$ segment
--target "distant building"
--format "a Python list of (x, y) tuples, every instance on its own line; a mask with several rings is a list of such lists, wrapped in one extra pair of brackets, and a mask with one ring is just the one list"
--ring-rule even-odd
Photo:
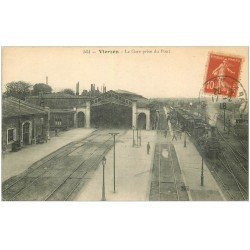
[(90, 112), (88, 111), (90, 103), (90, 98), (87, 96), (77, 95), (73, 95), (62, 93), (54, 93), (50, 94), (45, 94), (41, 96), (31, 96), (27, 98), (26, 101), (35, 105), (42, 105), (46, 106), (50, 108), (50, 126), (51, 130), (59, 129), (60, 130), (67, 130), (71, 128), (78, 127), (90, 127), (89, 122), (85, 117)]
[(3, 151), (11, 151), (13, 142), (20, 142), (21, 147), (29, 144), (36, 143), (37, 137), (40, 136), (44, 138), (48, 138), (49, 124), (49, 109), (45, 108), (22, 101), (12, 97), (2, 99), (2, 143)]
[[(93, 127), (97, 128), (101, 127), (112, 128), (110, 127), (129, 129), (137, 127), (141, 129), (152, 129), (150, 101), (146, 98), (140, 95), (128, 91), (122, 90), (113, 91), (113, 90), (106, 92), (106, 86), (102, 85), (101, 92), (98, 87), (96, 88), (95, 84), (91, 84), (90, 91), (83, 91), (84, 94), (80, 95), (70, 95), (62, 93), (44, 94), (40, 96), (31, 96), (27, 98), (27, 101), (33, 104), (38, 105), (49, 106), (51, 115), (50, 124), (52, 130), (57, 129), (66, 130), (75, 127), (83, 127), (88, 128)], [(77, 85), (77, 92), (79, 92), (79, 85)]]

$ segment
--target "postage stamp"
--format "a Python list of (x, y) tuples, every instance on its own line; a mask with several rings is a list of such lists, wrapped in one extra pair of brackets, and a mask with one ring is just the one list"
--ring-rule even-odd
[(224, 97), (235, 98), (237, 95), (238, 87), (240, 71), (242, 60), (242, 58), (222, 55), (211, 53), (210, 52), (206, 76), (204, 87), (204, 93), (215, 95), (226, 96)]

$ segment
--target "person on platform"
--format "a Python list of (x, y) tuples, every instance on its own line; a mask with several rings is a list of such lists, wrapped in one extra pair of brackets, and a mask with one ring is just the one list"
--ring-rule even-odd
[(151, 153), (150, 152), (150, 143), (148, 141), (147, 146), (147, 154)]
[(164, 134), (165, 139), (167, 136), (167, 129), (165, 129)]
[(177, 141), (176, 131), (173, 131), (173, 134), (172, 141), (175, 139)]

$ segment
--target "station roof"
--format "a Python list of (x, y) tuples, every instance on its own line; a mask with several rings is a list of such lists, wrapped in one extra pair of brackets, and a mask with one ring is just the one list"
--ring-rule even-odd
[(53, 113), (74, 113), (77, 111), (70, 109), (50, 109), (50, 112)]
[(137, 107), (142, 108), (147, 107), (149, 105), (150, 101), (146, 98), (141, 95), (128, 91), (124, 90), (117, 90), (113, 91), (123, 96), (132, 101), (137, 101)]
[(44, 94), (40, 96), (30, 96), (29, 99), (41, 99), (39, 98), (48, 99), (88, 99), (90, 98), (82, 95), (72, 95), (64, 93), (50, 93), (48, 94)]
[(4, 98), (2, 101), (2, 117), (5, 118), (12, 117), (25, 116), (37, 114), (46, 114), (47, 112), (45, 109), (39, 106), (31, 104), (27, 102), (17, 99), (13, 97), (7, 97), (9, 98)]
[[(124, 91), (116, 91), (110, 90), (107, 92), (103, 93), (92, 100), (92, 105), (102, 105), (103, 99), (109, 99), (112, 95), (116, 97), (116, 102), (114, 103), (119, 103), (126, 106), (130, 106), (132, 105), (132, 101), (136, 101), (137, 103), (137, 107), (142, 108), (147, 108), (150, 102), (149, 100), (141, 96), (134, 94), (130, 92)], [(130, 93), (132, 94), (127, 94)]]

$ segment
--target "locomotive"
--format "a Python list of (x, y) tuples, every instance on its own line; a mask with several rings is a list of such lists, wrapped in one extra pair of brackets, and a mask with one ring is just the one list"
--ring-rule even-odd
[(216, 127), (210, 125), (205, 121), (205, 117), (197, 113), (192, 113), (188, 110), (181, 108), (174, 108), (171, 113), (171, 117), (175, 120), (178, 126), (182, 128), (182, 131), (184, 131), (189, 134), (189, 135), (193, 140), (195, 144), (199, 147), (206, 156), (213, 159), (217, 157), (221, 150), (221, 149), (217, 134)]

